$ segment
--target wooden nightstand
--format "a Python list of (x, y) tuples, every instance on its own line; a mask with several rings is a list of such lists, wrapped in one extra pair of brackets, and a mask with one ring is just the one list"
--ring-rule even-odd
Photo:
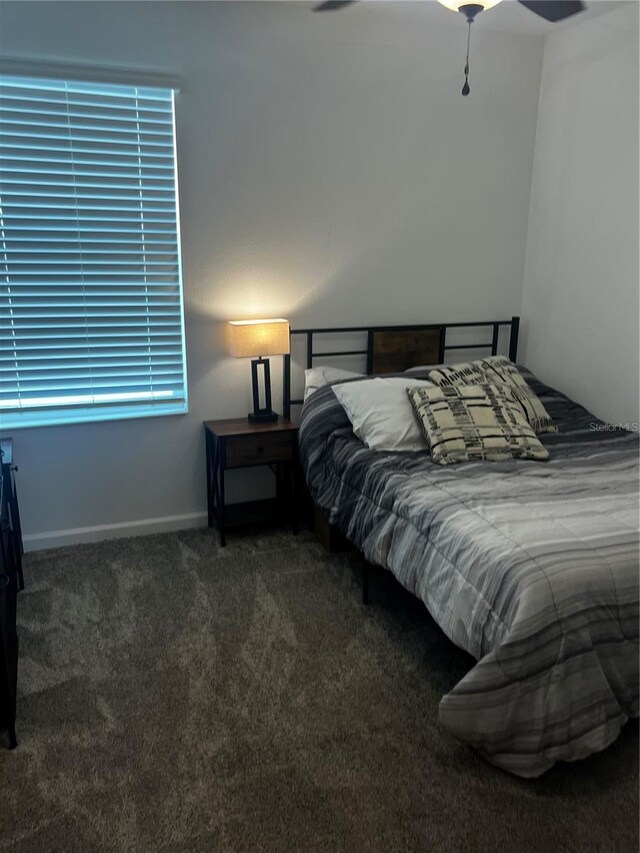
[[(289, 421), (279, 417), (277, 422), (262, 424), (252, 424), (245, 418), (205, 422), (208, 520), (209, 527), (218, 526), (221, 547), (226, 544), (226, 527), (289, 518), (294, 532), (297, 532), (297, 476), (296, 467), (297, 445), (297, 427)], [(225, 506), (225, 470), (268, 465), (275, 474), (277, 490), (275, 499), (248, 502)]]

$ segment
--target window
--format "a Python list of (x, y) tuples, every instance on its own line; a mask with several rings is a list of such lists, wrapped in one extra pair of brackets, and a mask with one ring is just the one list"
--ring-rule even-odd
[(81, 83), (0, 75), (0, 427), (6, 428), (167, 414), (187, 411), (175, 147), (174, 92), (169, 89)]

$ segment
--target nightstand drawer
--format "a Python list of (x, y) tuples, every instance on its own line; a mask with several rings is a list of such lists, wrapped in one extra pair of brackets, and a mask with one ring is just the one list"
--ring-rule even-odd
[(292, 462), (294, 457), (294, 449), (293, 434), (289, 432), (276, 432), (272, 434), (266, 433), (258, 435), (236, 436), (226, 438), (226, 468), (240, 467), (263, 464), (274, 462)]

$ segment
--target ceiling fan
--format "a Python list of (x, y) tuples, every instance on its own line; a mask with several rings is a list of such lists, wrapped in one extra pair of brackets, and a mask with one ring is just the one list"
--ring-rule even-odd
[[(541, 18), (553, 23), (562, 21), (584, 10), (585, 4), (579, 0), (518, 0), (519, 3)], [(498, 4), (502, 0), (478, 0), (478, 2), (467, 2), (467, 0), (438, 0), (441, 4), (450, 10), (460, 12), (465, 15), (468, 23), (468, 34), (465, 72), (465, 80), (462, 90), (462, 95), (467, 96), (470, 92), (468, 81), (469, 69), (469, 54), (471, 25), (480, 12), (490, 9)], [(325, 0), (313, 7), (313, 12), (321, 12), (336, 11), (360, 1), (358, 0)]]

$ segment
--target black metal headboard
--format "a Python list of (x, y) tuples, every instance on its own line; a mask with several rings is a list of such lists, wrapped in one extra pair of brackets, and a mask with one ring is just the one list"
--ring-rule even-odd
[[(514, 316), (509, 320), (419, 325), (298, 329), (290, 330), (290, 336), (306, 336), (306, 369), (314, 367), (314, 359), (323, 358), (366, 356), (366, 374), (400, 371), (406, 368), (400, 366), (403, 357), (408, 358), (418, 352), (424, 360), (417, 363), (443, 363), (447, 352), (453, 350), (489, 350), (491, 355), (497, 355), (501, 327), (509, 327), (509, 359), (515, 362), (517, 353), (520, 317)], [(335, 351), (317, 352), (314, 348), (314, 337), (324, 335), (346, 335), (353, 333), (367, 334), (366, 349), (342, 349)], [(487, 341), (484, 331), (480, 342), (447, 345), (447, 330), (461, 328), (484, 330), (491, 329), (491, 340)], [(292, 405), (302, 405), (303, 399), (291, 399), (291, 355), (285, 355), (283, 370), (283, 416), (290, 419)]]

